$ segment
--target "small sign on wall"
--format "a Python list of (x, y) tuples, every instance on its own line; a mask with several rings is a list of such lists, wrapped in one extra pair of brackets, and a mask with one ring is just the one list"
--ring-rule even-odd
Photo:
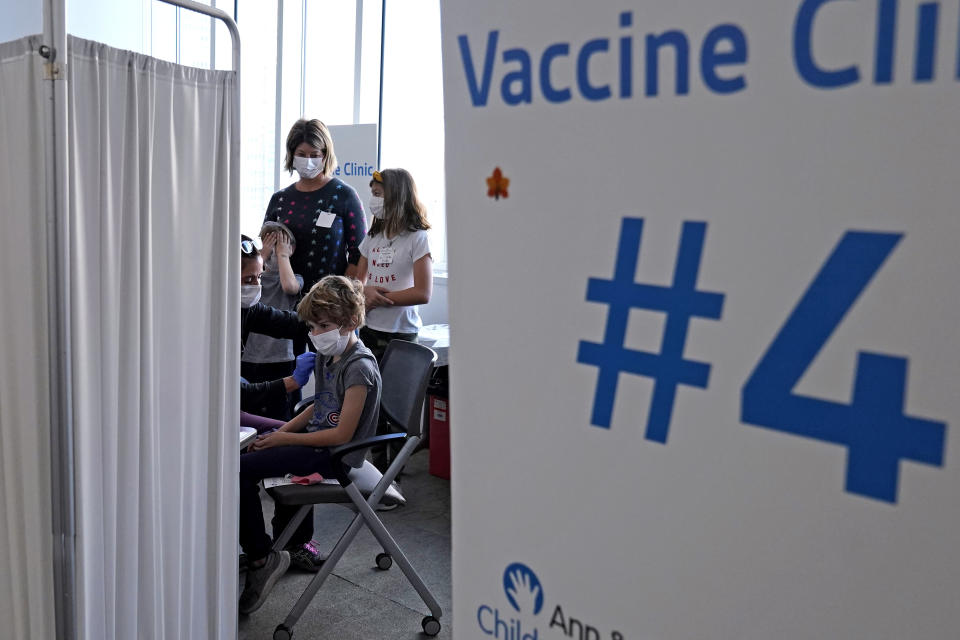
[[(369, 185), (373, 173), (377, 168), (377, 148), (378, 136), (376, 123), (332, 126), (328, 127), (333, 140), (338, 163), (333, 175), (348, 184), (356, 190), (365, 209), (370, 194)], [(366, 211), (366, 220), (368, 229), (372, 221), (370, 214)]]

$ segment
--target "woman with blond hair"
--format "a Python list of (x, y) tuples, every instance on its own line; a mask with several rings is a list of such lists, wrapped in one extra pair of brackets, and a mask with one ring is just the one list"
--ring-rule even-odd
[(264, 222), (280, 222), (292, 231), (297, 249), (291, 260), (292, 271), (303, 276), (303, 290), (308, 291), (316, 281), (326, 275), (356, 276), (356, 266), (360, 258), (359, 245), (367, 233), (363, 206), (355, 190), (344, 182), (333, 176), (337, 163), (333, 141), (327, 128), (319, 119), (302, 119), (295, 122), (287, 137), (284, 168), (289, 172), (297, 171), (299, 180), (274, 194), (267, 207)]

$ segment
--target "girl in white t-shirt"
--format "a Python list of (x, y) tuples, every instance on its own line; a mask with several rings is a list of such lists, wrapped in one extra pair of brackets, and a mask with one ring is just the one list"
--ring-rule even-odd
[(386, 169), (374, 173), (370, 185), (372, 196), (369, 202), (369, 209), (374, 219), (369, 231), (359, 247), (361, 255), (356, 276), (363, 282), (367, 314), (365, 326), (360, 329), (360, 338), (374, 354), (379, 362), (390, 340), (398, 339), (416, 342), (421, 323), (416, 305), (428, 303), (432, 290), (432, 262), (426, 230), (431, 228), (426, 219), (425, 208), (418, 198), (416, 187), (411, 175), (405, 169)]

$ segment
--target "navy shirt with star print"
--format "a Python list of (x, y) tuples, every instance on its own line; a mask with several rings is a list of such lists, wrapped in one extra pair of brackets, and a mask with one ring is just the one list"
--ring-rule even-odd
[[(291, 265), (294, 273), (302, 275), (304, 282), (304, 292), (325, 275), (343, 275), (348, 264), (357, 264), (360, 258), (359, 245), (366, 234), (366, 223), (362, 204), (355, 190), (337, 178), (332, 179), (320, 189), (310, 192), (301, 192), (291, 185), (273, 195), (268, 205), (264, 221), (278, 221), (289, 227), (296, 239), (296, 247), (291, 257)], [(329, 227), (316, 226), (321, 212), (333, 212), (336, 216)]]

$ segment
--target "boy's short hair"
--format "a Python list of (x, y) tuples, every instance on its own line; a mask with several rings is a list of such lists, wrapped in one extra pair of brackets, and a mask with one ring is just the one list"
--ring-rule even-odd
[(266, 233), (278, 232), (284, 235), (295, 249), (296, 245), (296, 240), (291, 230), (283, 223), (275, 221), (265, 221), (259, 233), (259, 237), (262, 239)]
[(297, 312), (300, 319), (308, 323), (318, 323), (322, 318), (342, 325), (363, 325), (365, 318), (365, 311), (363, 285), (358, 280), (337, 275), (328, 275), (315, 283), (297, 306)]

